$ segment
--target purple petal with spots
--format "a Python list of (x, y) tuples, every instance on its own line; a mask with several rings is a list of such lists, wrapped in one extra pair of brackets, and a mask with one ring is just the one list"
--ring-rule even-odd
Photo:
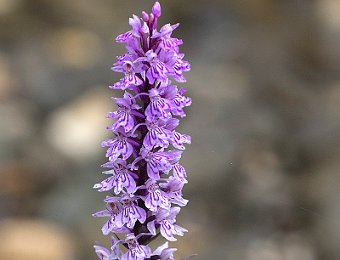
[(129, 39), (133, 37), (132, 32), (130, 31), (127, 32), (122, 34), (116, 37), (116, 42), (121, 43), (126, 43)]
[(103, 211), (99, 211), (97, 212), (92, 214), (93, 217), (107, 217), (111, 216), (111, 215), (110, 211), (106, 210), (101, 210)]
[(102, 228), (102, 231), (104, 235), (108, 235), (112, 230), (115, 226), (116, 225), (115, 222), (115, 218), (113, 217), (111, 217), (104, 225)]
[(97, 245), (94, 246), (95, 250), (95, 251), (97, 255), (100, 260), (109, 260), (118, 259), (116, 258), (112, 258), (114, 257), (110, 251), (110, 250), (107, 249), (101, 246)]
[(176, 241), (177, 239), (172, 235), (175, 233), (173, 225), (167, 220), (162, 220), (164, 221), (161, 221), (160, 231), (162, 236), (168, 240), (171, 241)]
[(117, 135), (116, 139), (109, 139), (105, 141), (102, 143), (102, 147), (109, 147), (109, 148), (106, 153), (106, 157), (110, 158), (111, 161), (117, 160), (120, 155), (125, 160), (129, 158), (133, 152), (133, 147), (130, 140), (126, 137), (121, 135)]
[(147, 223), (147, 227), (149, 231), (152, 235), (156, 235), (157, 233), (157, 231), (155, 225), (155, 221), (153, 221), (155, 220), (151, 221)]
[(174, 260), (174, 258), (173, 253), (178, 250), (175, 248), (169, 248), (168, 246), (168, 242), (165, 243), (157, 248), (153, 253), (152, 255), (154, 256), (158, 256), (159, 258), (159, 260)]
[(174, 164), (176, 165), (173, 165), (172, 171), (173, 169), (173, 176), (179, 180), (184, 183), (187, 183), (186, 177), (187, 175), (184, 167), (182, 166), (178, 163)]
[(189, 135), (181, 134), (177, 132), (174, 131), (173, 134), (172, 144), (176, 149), (185, 150), (185, 148), (184, 144), (190, 144), (191, 142), (191, 137)]
[(171, 109), (169, 103), (165, 98), (161, 97), (160, 92), (155, 89), (151, 89), (149, 92), (149, 96), (151, 101), (149, 105), (147, 107), (145, 111), (145, 114), (149, 122), (154, 121), (154, 119), (169, 119), (170, 117), (170, 113)]
[(148, 193), (145, 198), (144, 203), (145, 201), (145, 206), (150, 210), (154, 212), (156, 212), (159, 206), (160, 207), (165, 209), (169, 209), (170, 205), (169, 201), (164, 192), (160, 190), (159, 186), (156, 181), (150, 179), (150, 180), (147, 181), (146, 185)]

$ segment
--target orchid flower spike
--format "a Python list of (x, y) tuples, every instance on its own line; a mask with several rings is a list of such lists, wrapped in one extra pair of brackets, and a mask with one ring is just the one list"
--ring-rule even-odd
[(123, 91), (122, 96), (111, 98), (117, 106), (117, 110), (108, 114), (108, 118), (115, 120), (107, 129), (112, 132), (112, 137), (101, 144), (107, 149), (106, 156), (108, 161), (101, 166), (107, 169), (102, 173), (107, 177), (93, 186), (100, 192), (111, 192), (104, 200), (105, 208), (93, 214), (94, 217), (102, 217), (107, 220), (102, 228), (103, 235), (110, 235), (112, 248), (106, 248), (99, 245), (94, 246), (98, 258), (102, 260), (131, 260), (154, 259), (169, 260), (174, 259), (173, 253), (178, 249), (169, 247), (167, 242), (153, 250), (148, 244), (160, 235), (168, 241), (177, 241), (178, 236), (183, 236), (187, 230), (179, 225), (176, 220), (181, 208), (189, 201), (183, 198), (182, 191), (184, 185), (188, 183), (186, 171), (180, 163), (181, 156), (187, 145), (191, 143), (191, 136), (177, 132), (179, 119), (186, 116), (184, 108), (191, 105), (191, 98), (184, 96), (186, 89), (177, 87), (175, 82), (185, 83), (184, 72), (190, 71), (190, 64), (184, 59), (184, 54), (179, 52), (179, 47), (184, 41), (171, 36), (173, 32), (180, 24), (167, 24), (157, 30), (158, 19), (161, 15), (161, 7), (159, 2), (155, 2), (150, 13), (142, 12), (142, 18), (135, 15), (128, 20), (131, 30), (118, 36), (116, 41), (125, 45), (127, 52), (119, 57), (113, 65), (112, 70), (123, 74), (121, 80), (109, 87), (114, 90)]

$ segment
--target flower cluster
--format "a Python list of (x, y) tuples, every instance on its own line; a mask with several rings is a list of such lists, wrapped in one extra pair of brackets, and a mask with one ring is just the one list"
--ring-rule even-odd
[[(142, 19), (135, 15), (128, 20), (132, 29), (116, 38), (116, 42), (125, 44), (127, 51), (124, 55), (117, 57), (117, 62), (112, 66), (113, 71), (124, 73), (124, 77), (109, 88), (124, 91), (123, 98), (112, 98), (118, 107), (117, 111), (108, 113), (108, 118), (115, 119), (113, 124), (107, 128), (112, 132), (114, 137), (103, 142), (102, 146), (107, 148), (106, 156), (109, 161), (102, 166), (108, 169), (102, 173), (109, 177), (94, 186), (100, 192), (111, 191), (110, 195), (105, 198), (106, 209), (93, 214), (94, 217), (103, 217), (108, 218), (102, 229), (104, 235), (114, 234), (112, 238), (112, 246), (110, 250), (95, 244), (95, 249), (99, 259), (111, 260), (116, 259), (130, 260), (155, 259), (173, 259), (173, 253), (176, 249), (168, 247), (168, 241), (154, 251), (147, 244), (159, 235), (170, 241), (176, 241), (175, 235), (182, 236), (187, 230), (176, 224), (176, 217), (182, 207), (186, 205), (188, 201), (182, 197), (182, 188), (187, 182), (185, 169), (180, 165), (179, 161), (186, 144), (191, 144), (190, 136), (177, 132), (176, 128), (179, 124), (179, 117), (185, 117), (183, 109), (191, 104), (191, 99), (184, 96), (185, 90), (173, 84), (170, 79), (177, 82), (186, 82), (182, 72), (190, 71), (190, 66), (179, 51), (182, 40), (171, 37), (172, 33), (180, 24), (173, 25), (167, 24), (157, 30), (157, 23), (161, 13), (160, 3), (156, 2), (153, 7), (151, 13), (142, 12)], [(127, 249), (123, 251), (119, 245), (123, 245)], [(121, 240), (117, 237), (126, 237)]]

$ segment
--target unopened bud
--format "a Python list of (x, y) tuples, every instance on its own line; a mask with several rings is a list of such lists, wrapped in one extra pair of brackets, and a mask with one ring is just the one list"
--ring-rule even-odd
[(144, 11), (142, 11), (142, 17), (145, 22), (148, 22), (149, 20), (149, 15)]
[(159, 2), (157, 1), (156, 1), (152, 8), (152, 13), (153, 13), (156, 18), (157, 16), (157, 18), (161, 16), (161, 7)]

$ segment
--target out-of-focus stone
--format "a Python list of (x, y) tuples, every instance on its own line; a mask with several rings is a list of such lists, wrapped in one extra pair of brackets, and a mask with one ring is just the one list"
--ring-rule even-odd
[[(201, 64), (189, 75), (190, 79), (190, 85), (193, 85), (195, 90), (195, 95), (201, 96), (205, 99), (217, 104), (221, 104), (221, 102), (239, 101), (244, 98), (247, 92), (249, 85), (249, 79), (246, 71), (239, 67), (235, 66), (227, 66), (224, 64), (216, 64), (212, 63), (207, 66), (207, 64)], [(212, 88), (208, 87), (213, 85), (214, 87), (213, 91), (210, 89)], [(209, 74), (209, 77), (204, 76)]]
[(67, 28), (59, 31), (53, 32), (47, 40), (47, 46), (48, 54), (52, 60), (52, 61), (57, 63), (61, 66), (68, 66), (74, 68), (81, 69), (85, 69), (90, 67), (94, 65), (98, 61), (99, 55), (101, 51), (101, 47), (100, 40), (98, 36), (92, 32), (81, 29), (73, 29)]
[(69, 260), (74, 259), (75, 249), (74, 239), (71, 239), (70, 235), (64, 230), (53, 224), (37, 220), (24, 220), (10, 219), (0, 221), (0, 258), (3, 260), (35, 260), (39, 259), (58, 260)]
[(304, 184), (310, 200), (316, 204), (315, 209), (311, 209), (311, 213), (315, 218), (315, 224), (314, 228), (316, 232), (316, 239), (326, 253), (327, 251), (330, 259), (337, 259), (340, 252), (339, 244), (340, 238), (340, 225), (339, 221), (340, 215), (340, 207), (338, 202), (340, 195), (339, 183), (340, 181), (340, 153), (338, 150), (321, 163), (310, 172), (310, 178), (306, 179)]
[(317, 10), (321, 19), (324, 23), (327, 26), (333, 30), (339, 31), (340, 33), (340, 14), (339, 16), (340, 10), (340, 1), (336, 0), (320, 0), (316, 1), (317, 6), (316, 10)]
[(81, 160), (93, 158), (100, 154), (100, 144), (106, 136), (105, 128), (110, 122), (106, 117), (107, 113), (114, 110), (113, 103), (110, 106), (109, 92), (104, 87), (100, 86), (89, 90), (75, 100), (52, 113), (47, 123), (46, 132), (46, 139), (58, 150), (71, 158)]
[(4, 15), (12, 12), (19, 6), (22, 1), (23, 0), (0, 0), (0, 15)]
[(266, 240), (257, 239), (251, 242), (248, 247), (246, 251), (246, 260), (315, 260), (316, 256), (314, 251), (309, 242), (304, 239), (301, 235), (291, 234), (286, 236), (275, 238), (266, 239)]
[(0, 216), (5, 215), (14, 215), (18, 216), (30, 214), (35, 214), (39, 209), (42, 206), (37, 202), (46, 191), (50, 187), (54, 184), (56, 177), (51, 175), (55, 170), (51, 167), (46, 171), (41, 167), (40, 163), (34, 162), (34, 160), (13, 160), (11, 161), (7, 161), (1, 164), (0, 171)]
[(278, 5), (277, 1), (269, 0), (257, 0), (259, 1), (248, 0), (240, 1), (234, 0), (230, 2), (236, 9), (241, 14), (248, 18), (250, 18), (253, 20), (257, 20), (264, 21), (262, 20), (271, 21), (268, 19), (273, 19), (277, 9), (277, 5)]
[(31, 136), (35, 129), (35, 108), (33, 104), (21, 100), (12, 101), (4, 102), (0, 103), (0, 120), (1, 124), (0, 131), (0, 143), (4, 143), (7, 144), (14, 141), (19, 142)]
[(318, 15), (320, 22), (319, 27), (321, 28), (320, 32), (320, 36), (321, 36), (319, 40), (321, 48), (322, 57), (328, 64), (333, 62), (332, 67), (336, 68), (339, 67), (339, 63), (340, 51), (339, 47), (340, 41), (340, 1), (336, 0), (317, 0), (316, 3), (316, 14)]
[[(331, 113), (329, 114), (334, 115), (335, 120), (336, 119), (340, 118), (340, 82), (336, 82), (334, 85), (327, 89), (327, 91), (325, 97), (326, 101), (325, 103), (330, 111)], [(338, 120), (334, 122), (337, 123), (340, 125), (340, 121)]]
[(246, 260), (283, 260), (283, 259), (278, 246), (274, 241), (269, 240), (269, 241), (256, 240), (252, 242), (251, 242), (246, 252)]
[(0, 54), (0, 100), (9, 97), (13, 90), (15, 80), (10, 70), (10, 66), (8, 61), (4, 56)]
[(244, 184), (241, 188), (242, 194), (246, 200), (252, 202), (251, 204), (263, 207), (266, 205), (284, 205), (288, 206), (290, 202), (290, 198), (289, 193), (290, 187), (288, 179), (282, 174), (278, 156), (274, 151), (270, 144), (260, 140), (252, 140), (243, 143), (243, 148), (241, 145), (241, 153), (240, 168), (241, 172), (246, 178)]
[(32, 166), (19, 161), (13, 161), (12, 163), (8, 163), (0, 168), (0, 195), (10, 195), (15, 197), (19, 196), (20, 197), (28, 196), (33, 193), (33, 191), (37, 188), (35, 184), (33, 171)]
[(308, 240), (310, 238), (304, 238), (306, 237), (299, 234), (292, 234), (285, 237), (283, 243), (283, 259), (286, 260), (315, 260), (316, 256), (315, 251), (311, 244)]
[(273, 150), (268, 143), (257, 140), (252, 140), (244, 144), (243, 150), (241, 154), (241, 169), (248, 179), (252, 184), (264, 189), (278, 185), (281, 181), (280, 166), (277, 155), (275, 154)]

